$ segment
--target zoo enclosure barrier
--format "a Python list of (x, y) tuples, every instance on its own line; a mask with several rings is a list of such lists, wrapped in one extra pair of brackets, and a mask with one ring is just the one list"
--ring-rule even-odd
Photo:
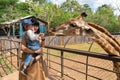
[(14, 39), (6, 37), (2, 38), (0, 38), (0, 77), (2, 77), (14, 72), (14, 71), (19, 70), (20, 64), (20, 55), (21, 49), (20, 48), (21, 42), (18, 40), (15, 41)]
[[(113, 71), (113, 63), (111, 62), (115, 61), (119, 62), (120, 60), (120, 58), (118, 57), (111, 57), (106, 54), (97, 53), (93, 53), (85, 51), (78, 50), (65, 48), (65, 47), (70, 39), (71, 41), (71, 37), (70, 37), (66, 40), (64, 45), (63, 48), (59, 47), (51, 46), (51, 42), (57, 37), (53, 37), (49, 42), (49, 44), (45, 47), (47, 50), (48, 51), (44, 52), (46, 57), (48, 69), (51, 70), (53, 71), (51, 72), (58, 74), (56, 75), (61, 77), (60, 78), (68, 80), (116, 80), (116, 75), (114, 74), (118, 72)], [(13, 67), (15, 62), (13, 61), (13, 57), (16, 56), (17, 58), (17, 63), (14, 65), (18, 67), (15, 67), (15, 69), (20, 69), (18, 68), (20, 65), (20, 53), (21, 49), (18, 47), (22, 44), (21, 43), (20, 41), (16, 41), (11, 39), (0, 39), (0, 45), (2, 46), (0, 51), (1, 53), (0, 55), (6, 54), (8, 52), (11, 54), (4, 57), (4, 58), (8, 59), (9, 62)], [(59, 51), (55, 53), (57, 54), (52, 54), (54, 53), (50, 50), (52, 50)], [(1, 65), (0, 68), (4, 68), (2, 69), (4, 70), (5, 65)], [(72, 57), (66, 56), (67, 53), (67, 55), (72, 54)], [(15, 50), (17, 52), (13, 53), (13, 52), (15, 52), (11, 50)], [(1, 75), (2, 73), (0, 72), (0, 76)], [(4, 72), (7, 74), (5, 70)], [(77, 59), (76, 57), (77, 54)], [(13, 44), (14, 42), (14, 46)], [(51, 73), (50, 71), (49, 73)]]
[[(21, 53), (20, 55), (21, 50), (20, 46), (21, 44), (21, 40), (20, 39), (16, 39), (15, 35), (14, 37), (10, 36), (10, 37), (5, 36), (1, 36), (0, 39), (0, 77), (2, 77), (14, 72), (14, 70), (19, 70), (21, 57)], [(50, 36), (49, 39), (53, 38), (54, 37)], [(59, 42), (62, 38), (59, 39), (58, 37)], [(60, 43), (57, 44), (60, 45), (61, 41)], [(46, 40), (49, 38), (47, 37), (46, 36), (47, 39)], [(84, 41), (84, 38), (83, 39)]]
[[(69, 80), (115, 80), (117, 79), (116, 74), (117, 73), (119, 73), (114, 71), (113, 70), (113, 63), (111, 62), (120, 62), (120, 57), (112, 56), (107, 55), (109, 54), (104, 54), (91, 52), (79, 50), (66, 48), (55, 47), (51, 46), (46, 46), (47, 49), (49, 49), (58, 51), (57, 54), (53, 54), (52, 51), (48, 50), (50, 51), (46, 52), (47, 55), (45, 55), (49, 57), (47, 57), (48, 65), (49, 69), (53, 71), (56, 74), (60, 74), (55, 76), (58, 76), (62, 78), (62, 79)], [(72, 54), (73, 57), (71, 58), (66, 56), (66, 54)], [(77, 58), (75, 56), (76, 54)]]
[[(119, 73), (115, 71), (113, 71), (113, 62), (120, 62), (120, 57), (114, 56), (109, 56), (108, 54), (102, 53), (90, 52), (90, 50), (93, 44), (93, 42), (92, 42), (88, 51), (85, 51), (73, 49), (65, 48), (68, 43), (72, 38), (72, 37), (67, 38), (67, 40), (64, 40), (64, 43), (62, 48), (60, 47), (55, 47), (55, 44), (54, 46), (53, 42), (56, 43), (55, 40), (58, 37), (53, 37), (49, 42), (45, 48), (47, 49), (46, 52), (44, 52), (46, 55), (47, 59), (46, 59), (49, 70), (52, 70), (56, 76), (57, 76), (63, 79), (68, 80), (116, 80), (117, 78), (116, 73)], [(85, 43), (86, 42), (90, 40), (88, 38), (87, 41), (85, 39)], [(72, 55), (72, 57), (69, 57), (69, 55)], [(114, 36), (120, 36), (118, 35), (114, 34), (116, 35)]]

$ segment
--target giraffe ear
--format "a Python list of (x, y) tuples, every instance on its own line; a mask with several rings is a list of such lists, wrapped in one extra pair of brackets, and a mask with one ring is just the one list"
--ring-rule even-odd
[(81, 15), (83, 17), (87, 17), (87, 16), (86, 12), (82, 12)]

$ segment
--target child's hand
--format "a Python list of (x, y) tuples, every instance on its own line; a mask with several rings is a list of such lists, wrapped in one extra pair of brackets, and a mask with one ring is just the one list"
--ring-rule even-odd
[(43, 53), (43, 49), (41, 48), (37, 50), (34, 52), (37, 54)]
[(44, 33), (40, 33), (39, 36), (40, 36), (42, 41), (46, 39), (45, 38)]
[(43, 37), (44, 35), (44, 33), (40, 33), (39, 36)]

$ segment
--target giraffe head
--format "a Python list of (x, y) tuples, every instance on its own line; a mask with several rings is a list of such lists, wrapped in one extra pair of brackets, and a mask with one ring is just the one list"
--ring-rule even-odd
[(49, 29), (48, 31), (50, 35), (63, 35), (67, 36), (80, 35), (85, 35), (87, 33), (91, 33), (92, 31), (87, 23), (87, 21), (86, 23), (83, 19), (83, 17), (86, 17), (88, 15), (84, 12), (82, 13), (81, 14), (81, 15), (73, 19), (71, 19), (64, 23), (54, 28)]
[(61, 25), (49, 30), (48, 32), (49, 32), (53, 35), (63, 35), (68, 36), (77, 35), (86, 36), (90, 38), (91, 38), (96, 42), (108, 53), (114, 55), (119, 55), (120, 53), (120, 45), (118, 41), (113, 37), (112, 36), (105, 28), (94, 23), (89, 22), (85, 22), (83, 19), (83, 17), (86, 17), (87, 15), (86, 13), (82, 13), (81, 15), (76, 18), (70, 20), (62, 24)]

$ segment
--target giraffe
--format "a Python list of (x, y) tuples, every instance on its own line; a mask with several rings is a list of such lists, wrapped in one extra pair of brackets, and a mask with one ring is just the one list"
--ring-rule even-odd
[[(91, 38), (106, 51), (109, 55), (120, 56), (120, 44), (106, 29), (101, 26), (91, 22), (86, 22), (82, 19), (87, 16), (87, 15), (84, 11), (81, 15), (75, 18), (71, 19), (64, 23), (56, 27), (49, 30), (48, 32), (52, 35), (62, 35), (66, 36), (77, 35), (86, 36)], [(116, 73), (117, 77), (117, 80), (120, 80), (120, 62), (113, 62), (114, 67), (113, 70), (117, 72), (119, 73)]]

